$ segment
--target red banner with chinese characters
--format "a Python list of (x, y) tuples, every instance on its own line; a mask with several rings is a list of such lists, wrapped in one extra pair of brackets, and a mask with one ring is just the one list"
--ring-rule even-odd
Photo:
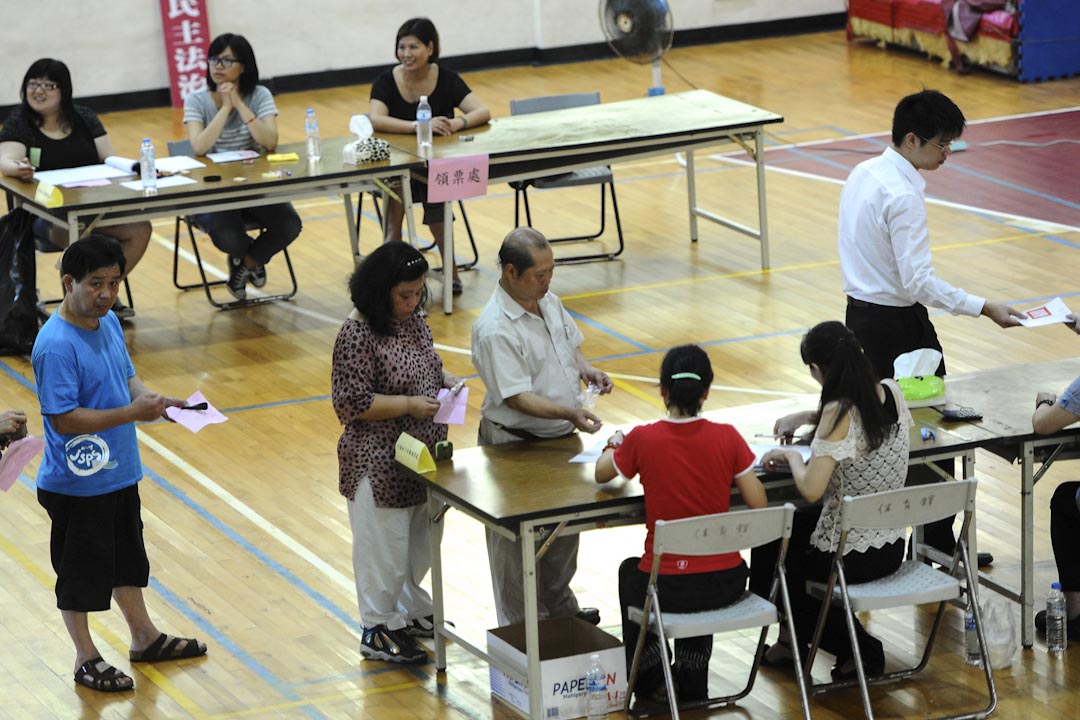
[(163, 25), (166, 59), (169, 70), (172, 106), (182, 107), (187, 96), (206, 88), (206, 51), (211, 39), (205, 0), (160, 0)]

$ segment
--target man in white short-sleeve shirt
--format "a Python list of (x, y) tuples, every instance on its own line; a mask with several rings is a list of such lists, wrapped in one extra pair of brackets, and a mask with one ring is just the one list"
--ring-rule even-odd
[[(580, 347), (584, 337), (558, 297), (548, 290), (554, 270), (554, 255), (546, 238), (532, 228), (518, 228), (507, 234), (499, 253), (502, 272), (499, 283), (472, 329), (472, 360), (486, 388), (479, 433), (479, 444), (491, 445), (561, 437), (578, 430), (594, 434), (601, 426), (601, 420), (582, 406), (582, 382), (596, 386), (602, 394), (613, 389), (610, 378), (587, 362)], [(569, 585), (576, 570), (578, 535), (557, 538), (537, 564), (539, 618), (578, 615), (596, 624), (600, 615), (593, 609), (581, 609)], [(487, 538), (491, 574), (500, 626), (525, 620), (520, 545), (488, 529)]]

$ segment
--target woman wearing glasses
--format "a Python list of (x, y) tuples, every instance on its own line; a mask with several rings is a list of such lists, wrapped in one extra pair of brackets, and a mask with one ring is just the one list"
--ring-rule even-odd
[[(21, 103), (4, 122), (0, 135), (0, 171), (5, 176), (30, 181), (36, 171), (65, 169), (98, 164), (115, 152), (101, 122), (92, 110), (74, 103), (71, 76), (68, 67), (61, 61), (44, 57), (34, 62), (26, 72), (20, 90)], [(100, 227), (97, 231), (115, 238), (121, 243), (128, 274), (145, 253), (151, 233), (151, 223), (144, 221)], [(60, 251), (68, 245), (68, 231), (54, 226), (42, 217), (34, 220), (34, 234), (41, 251)], [(112, 310), (122, 319), (134, 316), (134, 310), (125, 306), (117, 298)]]
[[(428, 18), (411, 18), (399, 28), (395, 43), (395, 54), (400, 64), (378, 77), (372, 86), (370, 98), (370, 118), (375, 131), (400, 134), (414, 134), (416, 130), (416, 110), (421, 96), (427, 96), (432, 112), (432, 134), (445, 136), (487, 124), (492, 115), (458, 74), (436, 63), (440, 52), (439, 33)], [(424, 224), (428, 225), (441, 252), (444, 234), (444, 204), (424, 202)], [(404, 209), (401, 203), (391, 200), (386, 219), (386, 241), (400, 240)], [(461, 294), (462, 288), (455, 262), (444, 259), (443, 265), (453, 265), (453, 291), (455, 295)], [(413, 182), (412, 199), (419, 201), (426, 200), (426, 186)], [(463, 113), (455, 118), (455, 109)]]
[[(207, 89), (188, 95), (185, 100), (184, 121), (192, 147), (198, 156), (213, 152), (244, 150), (273, 151), (278, 144), (277, 109), (270, 91), (258, 83), (259, 75), (254, 52), (247, 40), (241, 35), (226, 33), (215, 38), (208, 47)], [(299, 217), (290, 203), (282, 203), (197, 215), (197, 222), (210, 236), (213, 244), (229, 256), (228, 290), (237, 300), (246, 300), (246, 284), (261, 288), (266, 284), (265, 264), (299, 236), (302, 225)], [(262, 229), (255, 239), (248, 235), (245, 228), (254, 225)]]

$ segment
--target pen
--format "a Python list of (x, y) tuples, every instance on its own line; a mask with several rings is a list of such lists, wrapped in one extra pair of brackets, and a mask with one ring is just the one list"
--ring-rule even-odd
[(204, 411), (208, 409), (208, 402), (202, 402), (192, 405), (185, 405), (179, 408), (181, 410), (199, 410)]
[(454, 397), (461, 391), (465, 384), (465, 379), (460, 379), (450, 390), (447, 397)]

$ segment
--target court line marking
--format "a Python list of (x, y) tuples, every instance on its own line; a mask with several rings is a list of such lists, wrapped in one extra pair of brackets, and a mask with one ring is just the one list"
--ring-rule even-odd
[[(205, 713), (198, 703), (182, 691), (151, 664), (141, 663), (131, 665), (133, 675), (141, 673), (182, 709), (196, 717), (204, 717)], [(50, 593), (55, 592), (55, 581), (27, 554), (4, 535), (0, 534), (0, 549)], [(121, 656), (126, 657), (130, 646), (92, 613), (88, 613), (88, 620), (93, 631)], [(26, 478), (23, 482), (33, 484), (23, 473), (20, 479)]]
[(178, 469), (190, 479), (218, 498), (232, 509), (328, 578), (334, 585), (350, 593), (355, 592), (355, 583), (330, 565), (324, 560), (221, 486), (216, 482), (138, 427), (136, 433), (140, 442)]

